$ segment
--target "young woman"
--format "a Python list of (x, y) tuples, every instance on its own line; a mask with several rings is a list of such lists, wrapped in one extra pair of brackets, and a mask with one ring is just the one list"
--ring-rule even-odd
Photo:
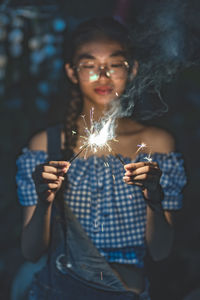
[[(85, 159), (83, 151), (70, 165), (69, 160), (80, 151), (86, 126), (90, 129), (90, 119), (91, 109), (94, 108), (94, 120), (98, 121), (108, 109), (110, 102), (123, 95), (128, 83), (133, 84), (140, 67), (137, 60), (133, 55), (131, 42), (126, 28), (111, 18), (91, 19), (78, 27), (73, 34), (70, 45), (70, 52), (65, 67), (67, 75), (71, 83), (71, 97), (65, 101), (68, 107), (64, 124), (40, 133), (34, 136), (19, 158), (17, 178), (19, 199), (23, 207), (24, 216), (22, 238), (22, 250), (26, 259), (36, 262), (43, 254), (48, 253), (47, 265), (36, 275), (30, 294), (31, 299), (124, 299), (150, 299), (148, 293), (148, 283), (144, 268), (144, 258), (147, 250), (155, 261), (161, 260), (168, 256), (173, 242), (173, 212), (181, 207), (181, 190), (185, 183), (183, 161), (180, 154), (176, 153), (172, 136), (165, 131), (154, 127), (145, 126), (135, 120), (125, 117), (117, 119), (116, 136), (118, 142), (110, 141), (110, 146), (124, 161), (125, 167), (117, 157), (104, 148), (94, 153), (89, 149)], [(137, 151), (142, 142), (147, 145), (146, 151)], [(151, 161), (144, 160), (148, 153), (151, 148)]]

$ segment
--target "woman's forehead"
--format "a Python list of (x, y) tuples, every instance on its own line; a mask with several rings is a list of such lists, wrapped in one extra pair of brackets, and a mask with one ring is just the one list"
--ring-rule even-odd
[(125, 52), (124, 48), (119, 42), (111, 40), (107, 40), (103, 39), (105, 40), (99, 40), (87, 42), (81, 45), (77, 50), (74, 57), (76, 61), (79, 61), (80, 59), (87, 58), (87, 56), (96, 59), (97, 59), (120, 56), (125, 56)]

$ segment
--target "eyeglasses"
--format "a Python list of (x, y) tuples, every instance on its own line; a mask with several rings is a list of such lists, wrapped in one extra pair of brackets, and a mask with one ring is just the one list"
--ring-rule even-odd
[(99, 79), (101, 74), (103, 73), (106, 77), (108, 77), (112, 79), (120, 79), (124, 78), (127, 74), (129, 67), (129, 65), (127, 61), (111, 61), (109, 62), (105, 65), (101, 65), (93, 61), (86, 61), (88, 62), (84, 62), (80, 63), (77, 67), (75, 67), (78, 73), (82, 80), (89, 81), (91, 82)]

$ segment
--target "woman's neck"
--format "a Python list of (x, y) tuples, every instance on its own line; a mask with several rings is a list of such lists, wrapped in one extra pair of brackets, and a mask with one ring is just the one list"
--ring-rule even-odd
[(82, 110), (81, 114), (78, 119), (78, 123), (80, 130), (83, 126), (84, 127), (87, 125), (88, 128), (90, 128), (92, 124), (92, 122), (99, 122), (103, 116), (104, 116), (106, 112), (106, 107), (104, 106), (96, 105), (90, 104), (92, 105), (84, 105)]

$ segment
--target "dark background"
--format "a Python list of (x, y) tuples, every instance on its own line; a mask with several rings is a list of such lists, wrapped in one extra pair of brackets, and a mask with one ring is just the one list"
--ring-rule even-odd
[[(98, 1), (86, 0), (82, 1), (74, 0), (72, 1), (43, 1), (41, 7), (41, 1), (6, 1), (1, 3), (0, 18), (0, 159), (0, 253), (0, 299), (9, 299), (13, 281), (16, 275), (24, 261), (20, 251), (20, 240), (22, 211), (17, 199), (15, 178), (16, 170), (16, 159), (22, 149), (33, 134), (49, 125), (61, 120), (66, 102), (65, 93), (66, 83), (63, 68), (63, 36), (85, 18), (95, 16), (112, 15), (128, 22), (146, 5), (147, 1), (125, 1), (104, 0)], [(154, 263), (148, 258), (147, 263), (152, 285), (151, 291), (153, 300), (183, 300), (186, 295), (200, 286), (200, 194), (199, 190), (200, 168), (200, 123), (200, 68), (197, 64), (181, 71), (173, 81), (162, 87), (162, 94), (165, 101), (169, 106), (169, 110), (165, 115), (147, 122), (169, 130), (175, 137), (177, 145), (177, 150), (183, 153), (189, 182), (184, 190), (184, 201), (183, 208), (177, 215), (176, 226), (176, 238), (173, 251), (169, 258), (163, 262)]]

